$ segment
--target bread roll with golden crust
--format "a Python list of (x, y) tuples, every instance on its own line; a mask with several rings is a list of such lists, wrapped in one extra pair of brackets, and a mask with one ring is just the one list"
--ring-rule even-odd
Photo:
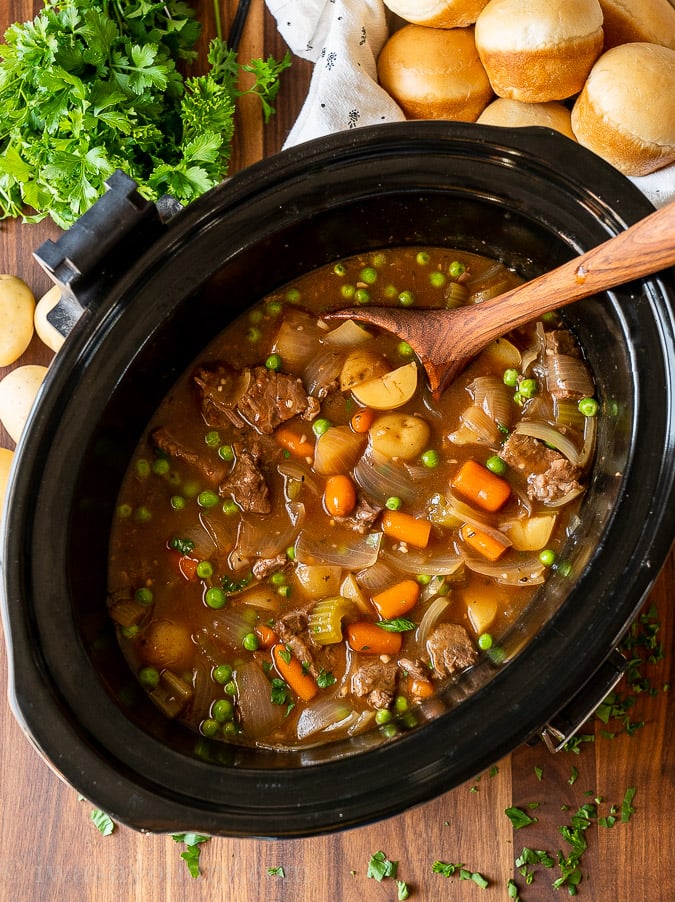
[(643, 42), (661, 44), (675, 50), (675, 9), (668, 0), (599, 0), (603, 13), (603, 28), (605, 36), (605, 50), (624, 43)]
[(476, 51), (473, 28), (439, 29), (409, 24), (392, 34), (384, 46), (378, 59), (377, 69), (380, 85), (396, 100), (408, 119), (443, 119), (474, 122), (493, 96), (488, 78)]
[(384, 0), (386, 6), (394, 13), (410, 23), (431, 27), (444, 28), (464, 27), (473, 24), (482, 10), (490, 0)]
[(558, 101), (551, 101), (543, 103), (526, 103), (506, 98), (497, 98), (485, 108), (476, 121), (481, 124), (494, 125), (512, 128), (516, 127), (539, 126), (553, 129), (576, 141), (571, 125), (571, 115), (570, 110)]
[(478, 17), (475, 28), (476, 47), (496, 95), (526, 102), (542, 102), (564, 99), (578, 93), (603, 47), (602, 12), (598, 0), (492, 0)]
[(675, 50), (651, 43), (628, 43), (611, 49), (602, 55), (594, 66), (572, 110), (572, 127), (579, 143), (594, 151), (626, 175), (633, 176), (645, 175), (675, 161)]

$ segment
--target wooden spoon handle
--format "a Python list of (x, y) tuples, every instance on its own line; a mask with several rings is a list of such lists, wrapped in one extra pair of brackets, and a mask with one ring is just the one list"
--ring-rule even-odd
[(490, 340), (545, 313), (596, 293), (654, 273), (669, 266), (675, 265), (675, 202), (656, 211), (604, 243), (527, 283), (479, 305), (480, 309), (482, 340)]

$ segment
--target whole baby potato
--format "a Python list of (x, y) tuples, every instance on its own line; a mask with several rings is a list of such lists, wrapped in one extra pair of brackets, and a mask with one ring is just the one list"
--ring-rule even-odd
[(34, 325), (33, 321), (35, 306), (35, 299), (28, 285), (18, 277), (6, 274), (0, 274), (0, 367), (8, 366), (15, 362), (24, 352), (30, 343), (33, 335)]
[(0, 420), (13, 440), (17, 443), (21, 434), (38, 391), (47, 371), (47, 367), (39, 365), (25, 365), (10, 371), (0, 382)]
[(53, 351), (57, 353), (66, 338), (48, 321), (47, 316), (60, 300), (61, 296), (61, 289), (59, 285), (54, 285), (40, 298), (35, 309), (34, 318), (35, 331), (42, 342)]
[(0, 448), (0, 524), (2, 520), (2, 514), (8, 483), (10, 470), (13, 458), (13, 451), (4, 448)]
[(378, 418), (369, 431), (371, 445), (374, 451), (390, 459), (399, 458), (406, 460), (414, 458), (423, 452), (426, 447), (430, 437), (430, 428), (426, 421), (420, 417), (401, 413), (392, 413)]

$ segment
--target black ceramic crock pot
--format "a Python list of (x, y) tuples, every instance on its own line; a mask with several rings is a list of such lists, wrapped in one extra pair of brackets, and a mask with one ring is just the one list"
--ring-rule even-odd
[(562, 136), (540, 129), (507, 130), (454, 123), (415, 122), (358, 129), (299, 146), (247, 169), (167, 220), (135, 194), (114, 188), (57, 243), (43, 246), (37, 256), (63, 286), (74, 318), (80, 301), (85, 308), (49, 372), (20, 444), (7, 504), (2, 552), (3, 610), (11, 666), (10, 697), (16, 715), (31, 740), (58, 773), (88, 799), (131, 827), (154, 831), (195, 830), (212, 835), (289, 837), (329, 831), (382, 818), (433, 797), (478, 773), (550, 724), (613, 664), (617, 644), (655, 581), (674, 535), (675, 355), (672, 271), (566, 308), (565, 319), (578, 335), (595, 375), (601, 407), (597, 457), (579, 525), (566, 550), (569, 573), (556, 572), (503, 642), (503, 661), (484, 660), (421, 713), (420, 725), (387, 741), (379, 732), (298, 753), (248, 750), (203, 740), (163, 718), (133, 685), (105, 615), (107, 541), (117, 490), (139, 435), (162, 397), (202, 348), (232, 317), (273, 289), (313, 267), (355, 252), (403, 244), (446, 245), (498, 257), (529, 278), (605, 240), (653, 211), (647, 200), (618, 172)]

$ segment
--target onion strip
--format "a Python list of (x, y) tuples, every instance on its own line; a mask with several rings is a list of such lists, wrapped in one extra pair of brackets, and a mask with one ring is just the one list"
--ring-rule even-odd
[(565, 456), (574, 466), (580, 466), (580, 453), (571, 439), (563, 434), (551, 424), (537, 421), (528, 421), (522, 420), (514, 427), (513, 432), (529, 436), (552, 446)]
[(370, 533), (365, 536), (351, 536), (340, 545), (312, 537), (308, 530), (303, 530), (299, 533), (295, 546), (295, 557), (298, 562), (306, 564), (322, 564), (339, 566), (351, 570), (358, 570), (372, 566), (378, 558), (382, 541), (382, 532)]
[(541, 563), (537, 555), (522, 556), (515, 560), (503, 559), (493, 563), (482, 557), (478, 557), (465, 553), (464, 558), (466, 566), (472, 571), (496, 580), (499, 584), (517, 587), (526, 587), (543, 583), (545, 579), (545, 567)]
[(437, 596), (430, 604), (424, 614), (417, 628), (415, 638), (418, 643), (423, 645), (432, 629), (450, 604), (449, 598), (442, 596)]

